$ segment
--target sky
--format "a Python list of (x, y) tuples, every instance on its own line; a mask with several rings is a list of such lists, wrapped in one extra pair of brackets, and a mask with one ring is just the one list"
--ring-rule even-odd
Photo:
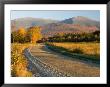
[(58, 20), (62, 20), (74, 17), (78, 16), (82, 16), (86, 17), (99, 21), (100, 19), (100, 11), (98, 10), (74, 10), (68, 11), (70, 10), (66, 11), (68, 10), (64, 11), (59, 11), (61, 10), (57, 11), (59, 10), (55, 11), (51, 10), (53, 11), (31, 11), (33, 10), (29, 11), (22, 11), (24, 10), (20, 11), (18, 10), (16, 11), (11, 11), (11, 20), (19, 18), (29, 17), (38, 18), (51, 19)]

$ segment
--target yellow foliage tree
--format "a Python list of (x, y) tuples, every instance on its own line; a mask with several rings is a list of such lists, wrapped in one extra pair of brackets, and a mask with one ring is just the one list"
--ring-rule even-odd
[(26, 29), (22, 27), (20, 27), (17, 32), (18, 34), (19, 42), (23, 43), (24, 42), (25, 42), (26, 33), (27, 33)]
[(36, 41), (40, 40), (42, 38), (41, 31), (41, 27), (37, 26), (32, 26), (34, 27), (30, 27), (28, 30), (28, 36), (30, 40), (31, 43), (36, 43)]
[(22, 27), (21, 26), (18, 30), (18, 34), (19, 34), (25, 37), (26, 33), (26, 29)]

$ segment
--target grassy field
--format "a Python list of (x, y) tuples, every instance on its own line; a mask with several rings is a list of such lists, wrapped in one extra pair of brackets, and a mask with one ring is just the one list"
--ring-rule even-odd
[(31, 45), (32, 44), (26, 44), (12, 43), (11, 46), (11, 76), (14, 77), (28, 77), (32, 76), (32, 73), (31, 72), (27, 70), (28, 62), (23, 54), (23, 50)]
[(53, 46), (66, 51), (72, 53), (76, 54), (80, 54), (94, 57), (98, 59), (100, 59), (100, 43), (92, 42), (84, 42), (70, 43), (66, 43), (68, 42), (63, 43), (59, 43), (53, 42), (55, 43), (49, 43), (49, 45)]

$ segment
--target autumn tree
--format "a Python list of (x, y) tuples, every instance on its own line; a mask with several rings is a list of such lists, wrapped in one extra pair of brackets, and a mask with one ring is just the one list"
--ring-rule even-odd
[(25, 28), (21, 27), (20, 27), (17, 32), (18, 33), (19, 41), (20, 43), (24, 43), (26, 38), (24, 37), (26, 37), (26, 33), (27, 33)]
[(26, 42), (25, 38), (26, 40), (25, 36), (26, 38), (26, 29), (22, 27), (21, 26), (18, 30), (11, 33), (11, 41), (13, 42), (17, 42), (22, 43)]
[(21, 27), (18, 29), (18, 33), (24, 37), (25, 37), (26, 33), (26, 29), (22, 27)]
[(18, 34), (17, 31), (15, 31), (11, 33), (11, 41), (12, 43), (17, 42), (19, 42)]
[(41, 32), (41, 27), (37, 26), (32, 26), (34, 27), (30, 27), (27, 32), (27, 37), (31, 43), (36, 43), (36, 41), (40, 40), (42, 37), (41, 33), (40, 30)]

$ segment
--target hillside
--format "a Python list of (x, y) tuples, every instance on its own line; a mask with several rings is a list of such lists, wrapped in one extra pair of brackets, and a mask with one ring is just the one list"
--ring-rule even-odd
[(12, 20), (11, 19), (12, 31), (13, 31), (19, 28), (19, 27), (23, 27), (27, 28), (33, 26), (41, 26), (51, 23), (56, 23), (58, 21), (56, 20), (46, 19), (36, 18), (27, 17), (23, 18), (20, 18)]
[(95, 26), (84, 26), (76, 24), (72, 24), (58, 23), (51, 23), (53, 24), (49, 24), (42, 27), (42, 33), (44, 37), (49, 37), (54, 35), (58, 33), (84, 33), (82, 32), (88, 33), (93, 32), (97, 30), (98, 30), (100, 29)]
[(85, 33), (93, 32), (97, 30), (100, 30), (100, 22), (97, 21), (86, 17), (78, 16), (76, 17), (74, 17), (66, 19), (61, 21), (47, 19), (35, 18), (26, 17), (28, 18), (22, 18), (16, 19), (11, 21), (11, 30), (14, 31), (18, 29), (19, 27), (23, 27), (28, 28), (32, 26), (41, 26), (42, 28), (41, 33), (42, 33), (44, 37), (49, 37), (54, 35), (58, 33), (78, 33), (87, 32)]
[(80, 16), (76, 16), (78, 17), (73, 17), (68, 19), (62, 20), (64, 21), (60, 21), (60, 23), (73, 24), (78, 24), (84, 26), (95, 26), (99, 28), (100, 27), (100, 23), (97, 21), (90, 19), (86, 17)]

